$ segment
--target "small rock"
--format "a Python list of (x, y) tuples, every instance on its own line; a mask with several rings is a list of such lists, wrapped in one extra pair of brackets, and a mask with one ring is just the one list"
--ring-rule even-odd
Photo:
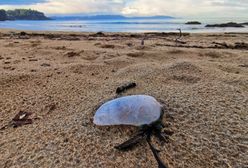
[(115, 48), (115, 45), (109, 44), (104, 44), (100, 46), (102, 47), (100, 48), (105, 48), (110, 49), (108, 48), (113, 49)]
[(12, 71), (16, 69), (17, 68), (11, 67), (3, 67), (3, 69), (7, 70), (11, 70)]
[(235, 27), (240, 28), (245, 27), (241, 24), (240, 24), (233, 22), (227, 22), (229, 23), (217, 24), (209, 24), (204, 27)]
[(126, 44), (128, 47), (132, 47), (134, 45), (132, 43), (128, 43)]
[(39, 60), (37, 59), (33, 58), (28, 60), (31, 62), (34, 62)]
[(70, 139), (66, 138), (64, 140), (65, 143), (69, 142), (69, 140)]

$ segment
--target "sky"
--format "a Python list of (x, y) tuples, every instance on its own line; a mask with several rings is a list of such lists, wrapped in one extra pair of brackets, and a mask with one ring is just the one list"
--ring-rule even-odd
[(48, 15), (58, 15), (81, 14), (120, 14), (128, 16), (143, 16), (162, 15), (182, 17), (233, 17), (231, 18), (240, 17), (244, 17), (248, 18), (248, 0), (0, 0), (0, 9), (28, 8), (38, 10), (43, 12)]

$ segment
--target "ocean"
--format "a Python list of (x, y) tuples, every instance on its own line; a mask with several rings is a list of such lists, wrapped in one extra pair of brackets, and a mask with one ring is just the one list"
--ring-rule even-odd
[(220, 23), (224, 23), (229, 21), (246, 22), (245, 19), (240, 21), (229, 19), (224, 20), (220, 21), (220, 19), (206, 19), (202, 21), (202, 25), (185, 25), (185, 22), (190, 21), (190, 19), (145, 19), (147, 20), (141, 19), (123, 19), (119, 20), (57, 20), (35, 21), (0, 21), (0, 28), (11, 29), (23, 30), (46, 31), (59, 31), (82, 32), (97, 32), (101, 31), (106, 32), (175, 32), (180, 28), (184, 32), (198, 33), (209, 32), (248, 32), (248, 25), (244, 28), (206, 28), (205, 25), (207, 24)]

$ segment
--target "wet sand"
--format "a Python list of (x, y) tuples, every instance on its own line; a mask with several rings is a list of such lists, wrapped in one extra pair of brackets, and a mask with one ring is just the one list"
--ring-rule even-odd
[[(128, 82), (137, 82), (137, 87), (129, 90), (122, 95), (145, 94), (153, 96), (166, 106), (167, 110), (163, 119), (168, 129), (174, 132), (169, 143), (163, 145), (155, 139), (156, 145), (161, 151), (160, 156), (169, 166), (177, 168), (186, 167), (224, 167), (245, 168), (248, 164), (248, 40), (248, 33), (210, 34), (185, 34), (180, 41), (184, 43), (176, 43), (177, 34), (163, 34), (159, 33), (149, 34), (112, 33), (105, 34), (85, 33), (32, 32), (21, 33), (17, 31), (0, 30), (0, 128), (6, 126), (18, 112), (23, 111), (30, 112), (33, 123), (16, 128), (8, 126), (0, 130), (0, 167), (95, 167), (110, 168), (114, 167), (133, 168), (141, 167), (148, 168), (156, 168), (157, 164), (147, 144), (142, 143), (129, 152), (122, 152), (115, 150), (114, 146), (128, 139), (138, 128), (124, 126), (102, 127), (95, 126), (92, 121), (96, 108), (105, 101), (116, 97), (115, 91), (117, 87)], [(145, 45), (141, 47), (141, 40), (146, 36)]]

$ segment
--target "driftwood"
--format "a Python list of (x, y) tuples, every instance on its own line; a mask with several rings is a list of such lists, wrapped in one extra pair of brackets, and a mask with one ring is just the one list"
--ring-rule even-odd
[(176, 45), (179, 43), (182, 44), (186, 44), (186, 42), (181, 40), (182, 36), (182, 32), (181, 29), (177, 29), (179, 30), (179, 37), (175, 39)]

